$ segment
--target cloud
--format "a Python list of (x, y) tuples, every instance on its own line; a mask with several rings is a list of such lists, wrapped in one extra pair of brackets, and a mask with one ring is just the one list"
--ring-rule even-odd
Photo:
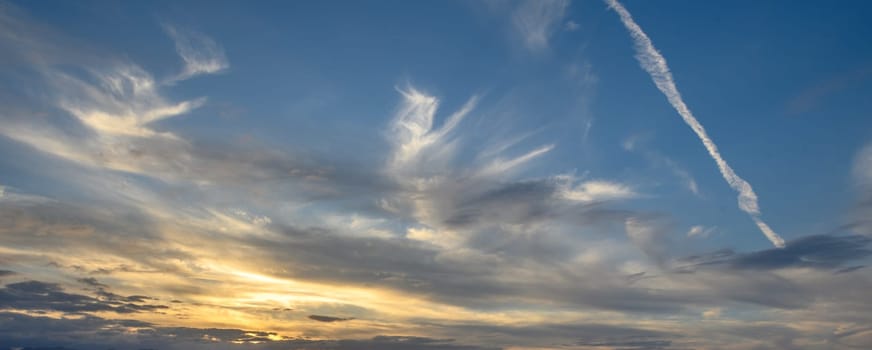
[(309, 315), (308, 318), (319, 322), (324, 322), (328, 323), (339, 322), (354, 320), (354, 318), (343, 318), (330, 316), (316, 315)]
[(852, 173), (853, 187), (856, 189), (857, 197), (851, 212), (850, 222), (847, 226), (855, 233), (872, 236), (872, 143), (868, 143), (859, 150), (855, 156), (852, 169)]
[(707, 227), (699, 225), (695, 225), (690, 228), (687, 233), (687, 237), (708, 237), (712, 233), (716, 231), (717, 227)]
[(480, 171), (480, 175), (487, 176), (502, 174), (507, 172), (551, 151), (554, 147), (554, 145), (545, 145), (515, 158), (506, 160), (499, 158), (495, 159), (482, 169)]
[(205, 35), (189, 29), (182, 28), (164, 23), (163, 27), (167, 34), (173, 39), (177, 52), (185, 64), (183, 70), (176, 76), (169, 80), (170, 83), (188, 79), (198, 75), (219, 73), (229, 68), (229, 63), (221, 46), (211, 38)]
[(703, 318), (708, 319), (716, 319), (721, 317), (723, 311), (722, 308), (716, 307), (717, 308), (713, 308), (705, 310), (702, 314)]
[(433, 171), (435, 167), (446, 166), (453, 155), (453, 145), (451, 141), (450, 134), (458, 125), (473, 109), (479, 99), (473, 95), (459, 110), (449, 116), (439, 128), (434, 127), (434, 119), (439, 106), (439, 101), (436, 97), (427, 95), (410, 86), (407, 90), (399, 90), (403, 98), (402, 102), (394, 116), (390, 129), (392, 141), (394, 145), (394, 151), (390, 166), (392, 171), (399, 173), (414, 170), (426, 173)]
[[(464, 153), (477, 160), (471, 164), (461, 162), (456, 156), (463, 144), (464, 133), (460, 126), (465, 117), (474, 112), (479, 99), (473, 96), (457, 111), (447, 116), (441, 126), (434, 126), (440, 100), (410, 87), (400, 91), (403, 99), (393, 118), (388, 134), (392, 147), (392, 156), (385, 168), (386, 175), (398, 183), (401, 191), (387, 194), (381, 206), (391, 212), (404, 215), (431, 229), (426, 232), (445, 232), (458, 229), (470, 230), (481, 229), (483, 225), (533, 223), (546, 217), (554, 218), (585, 210), (573, 207), (632, 198), (638, 196), (629, 185), (609, 180), (581, 180), (572, 175), (561, 175), (536, 179), (517, 179), (518, 175), (533, 161), (546, 155), (555, 148), (555, 144), (546, 144), (510, 157), (502, 155), (512, 150), (519, 139), (513, 138), (494, 147), (484, 144), (478, 154), (475, 149), (463, 149)], [(467, 237), (472, 238), (476, 233), (467, 232)]]
[[(514, 146), (476, 159), (482, 162), (463, 163), (443, 146), (463, 144), (462, 118), (475, 110), (476, 98), (435, 126), (438, 101), (422, 93), (404, 95), (388, 136), (391, 143), (383, 174), (368, 174), (353, 167), (337, 167), (325, 172), (317, 161), (308, 163), (279, 152), (187, 141), (180, 136), (145, 136), (113, 135), (114, 139), (144, 144), (137, 157), (120, 158), (137, 174), (166, 181), (147, 181), (180, 199), (165, 200), (130, 179), (117, 191), (125, 197), (112, 198), (109, 205), (90, 206), (85, 203), (6, 203), (3, 244), (42, 252), (65, 268), (83, 273), (101, 273), (125, 280), (165, 274), (173, 279), (156, 284), (150, 289), (175, 296), (192, 297), (210, 294), (204, 286), (214, 286), (220, 278), (203, 278), (204, 272), (225, 276), (212, 268), (216, 261), (259, 269), (270, 265), (270, 274), (282, 278), (366, 286), (378, 281), (378, 287), (405, 293), (418, 293), (428, 300), (459, 305), (500, 305), (513, 298), (538, 301), (556, 297), (569, 304), (611, 308), (674, 310), (674, 305), (658, 306), (650, 299), (621, 304), (621, 295), (643, 299), (645, 293), (592, 291), (580, 298), (566, 282), (540, 294), (534, 282), (507, 282), (507, 277), (524, 270), (529, 261), (539, 260), (537, 270), (547, 271), (550, 265), (575, 254), (574, 245), (582, 245), (582, 238), (570, 236), (572, 222), (609, 221), (624, 214), (602, 208), (605, 203), (635, 195), (628, 185), (604, 179), (587, 181), (570, 176), (517, 179), (533, 157), (503, 156), (503, 152), (514, 152)], [(459, 254), (415, 241), (390, 237), (355, 238), (345, 234), (351, 228), (328, 229), (317, 227), (290, 228), (277, 220), (257, 226), (258, 237), (232, 235), (242, 227), (225, 222), (226, 218), (252, 219), (255, 215), (237, 215), (235, 208), (223, 214), (210, 211), (211, 190), (218, 188), (225, 193), (237, 186), (250, 190), (266, 185), (305, 182), (308, 177), (319, 177), (325, 184), (339, 189), (360, 188), (398, 203), (416, 203), (414, 212), (395, 212), (368, 208), (374, 216), (386, 215), (392, 222), (430, 228), (436, 232), (457, 229), (463, 246)], [(128, 300), (101, 292), (96, 280), (81, 280), (99, 297), (116, 302), (146, 301), (131, 294)], [(280, 187), (270, 186), (266, 202), (286, 205)], [(115, 191), (103, 176), (85, 179), (97, 190)], [(502, 159), (511, 164), (501, 172), (482, 171)], [(547, 224), (545, 218), (556, 218), (561, 232), (534, 227)], [(339, 198), (348, 199), (352, 191), (342, 191)], [(219, 251), (234, 252), (217, 257)], [(220, 228), (229, 227), (226, 237)], [(175, 207), (176, 200), (186, 205)]]
[(872, 142), (862, 148), (855, 157), (853, 169), (853, 176), (856, 184), (862, 189), (872, 191)]
[(48, 78), (52, 85), (59, 91), (57, 105), (75, 117), (83, 124), (103, 137), (154, 137), (158, 136), (171, 137), (171, 134), (160, 134), (147, 126), (153, 122), (187, 113), (199, 107), (206, 101), (202, 98), (176, 103), (168, 103), (160, 95), (154, 79), (146, 72), (137, 66), (120, 63), (114, 67), (103, 70), (92, 70), (92, 76), (97, 83), (91, 83), (60, 71), (47, 72)]
[[(2, 141), (1, 146), (15, 145), (40, 175), (50, 168), (59, 188), (28, 186), (43, 197), (25, 195), (10, 186), (0, 203), (0, 266), (17, 271), (0, 290), (0, 344), (25, 347), (200, 349), (472, 349), (565, 347), (570, 348), (695, 348), (703, 345), (727, 349), (750, 341), (762, 348), (794, 336), (796, 344), (826, 341), (841, 324), (868, 324), (869, 297), (859, 292), (871, 285), (864, 264), (866, 245), (853, 252), (846, 247), (861, 242), (795, 241), (782, 250), (720, 254), (719, 258), (675, 261), (675, 254), (689, 248), (669, 243), (687, 233), (666, 215), (646, 213), (627, 201), (642, 196), (637, 185), (613, 177), (553, 168), (561, 144), (532, 130), (509, 130), (476, 139), (475, 126), (507, 125), (487, 118), (490, 100), (477, 95), (457, 101), (459, 108), (445, 111), (441, 99), (413, 87), (399, 89), (397, 109), (386, 112), (383, 133), (387, 141), (366, 152), (331, 143), (332, 151), (360, 158), (343, 162), (330, 155), (308, 153), (293, 142), (274, 147), (224, 138), (211, 140), (168, 119), (203, 111), (194, 99), (173, 100), (173, 90), (126, 57), (107, 56), (40, 66), (34, 80), (22, 79), (28, 90), (45, 91), (45, 100), (26, 98), (21, 104), (44, 105), (50, 114), (2, 115), (3, 124), (43, 133), (42, 143)], [(734, 315), (746, 315), (749, 310), (771, 316), (746, 330), (736, 329)], [(845, 328), (845, 339), (861, 343), (864, 330)], [(587, 68), (581, 64), (573, 75), (589, 84)], [(718, 307), (731, 313), (696, 322)], [(49, 40), (42, 47), (60, 45)]]
[(566, 21), (564, 28), (566, 31), (570, 31), (570, 32), (578, 30), (580, 27), (580, 25), (576, 22), (572, 20)]
[(788, 101), (786, 108), (787, 112), (791, 114), (796, 114), (805, 113), (813, 110), (825, 102), (829, 98), (841, 91), (852, 87), (862, 83), (872, 77), (872, 66), (868, 65), (840, 73), (826, 79), (804, 89), (797, 95)]
[[(23, 19), (0, 16), (1, 24), (17, 35), (0, 36), (0, 45), (9, 49), (18, 64), (32, 70), (32, 76), (14, 84), (16, 90), (42, 92), (37, 95), (25, 95), (14, 101), (15, 113), (3, 113), (0, 134), (40, 152), (23, 155), (26, 160), (42, 159), (46, 155), (68, 161), (50, 165), (67, 175), (55, 180), (75, 188), (88, 187), (97, 195), (123, 197), (142, 204), (148, 196), (148, 211), (167, 207), (166, 197), (176, 197), (175, 201), (181, 202), (184, 195), (201, 198), (204, 194), (198, 187), (222, 186), (223, 193), (208, 193), (209, 197), (232, 196), (235, 191), (275, 196), (298, 198), (302, 201), (328, 197), (336, 193), (368, 193), (385, 190), (391, 183), (377, 174), (371, 174), (356, 164), (339, 164), (288, 150), (278, 150), (252, 142), (245, 143), (188, 136), (182, 129), (168, 130), (161, 122), (197, 111), (207, 102), (205, 97), (177, 100), (168, 99), (171, 87), (160, 84), (152, 74), (126, 57), (105, 53), (89, 55), (80, 52), (92, 49), (87, 45), (69, 46), (74, 40), (48, 28), (41, 28)], [(155, 181), (145, 185), (126, 176), (132, 174), (175, 187), (173, 196), (160, 196), (153, 192)], [(22, 197), (7, 193), (2, 200)], [(188, 33), (179, 29), (176, 34)], [(47, 59), (30, 59), (43, 56)], [(344, 171), (353, 168), (358, 171)]]
[(531, 0), (522, 1), (512, 14), (512, 22), (516, 31), (521, 38), (525, 47), (532, 51), (540, 51), (548, 48), (551, 36), (559, 29), (565, 14), (566, 9), (569, 5), (569, 1), (563, 0), (543, 0), (539, 1)]
[(67, 293), (57, 284), (34, 281), (24, 281), (5, 285), (0, 291), (0, 309), (11, 309), (35, 311), (56, 311), (72, 313), (108, 311), (123, 314), (142, 312), (151, 312), (169, 308), (164, 305), (143, 303), (148, 298), (138, 297), (126, 297), (98, 298), (77, 294)]
[[(0, 36), (0, 44), (11, 53), (10, 58), (23, 67), (18, 73), (28, 77), (15, 84), (24, 91), (42, 91), (38, 94), (24, 93), (17, 97), (13, 105), (15, 112), (4, 111), (0, 134), (51, 155), (86, 166), (141, 173), (158, 165), (172, 163), (154, 154), (160, 152), (171, 154), (183, 153), (190, 146), (176, 134), (155, 129), (155, 123), (191, 112), (206, 103), (204, 97), (172, 102), (164, 96), (161, 86), (148, 72), (126, 58), (100, 51), (58, 32), (31, 22), (9, 4), (0, 15), (0, 25), (15, 35)], [(10, 12), (15, 13), (15, 18), (10, 18)]]
[[(579, 178), (569, 175), (524, 177), (527, 168), (549, 155), (556, 146), (551, 142), (531, 146), (519, 141), (494, 140), (499, 146), (471, 143), (463, 124), (482, 102), (476, 95), (443, 117), (439, 112), (439, 99), (411, 87), (400, 90), (400, 103), (385, 131), (388, 145), (382, 169), (370, 171), (372, 163), (348, 164), (280, 149), (198, 139), (162, 121), (196, 111), (206, 99), (172, 101), (168, 87), (127, 58), (108, 55), (89, 61), (70, 60), (62, 65), (76, 69), (75, 73), (53, 64), (39, 65), (40, 80), (29, 81), (34, 89), (50, 91), (46, 99), (25, 102), (58, 108), (57, 118), (16, 120), (9, 124), (36, 135), (17, 140), (53, 157), (45, 161), (66, 175), (58, 183), (97, 201), (2, 202), (2, 245), (23, 253), (34, 268), (47, 274), (69, 275), (89, 292), (77, 295), (56, 284), (60, 291), (103, 306), (88, 306), (111, 313), (110, 307), (157, 304), (136, 281), (149, 280), (147, 292), (168, 300), (186, 300), (172, 310), (156, 309), (149, 315), (171, 325), (180, 317), (204, 317), (177, 307), (235, 312), (241, 320), (270, 318), (262, 314), (277, 305), (239, 295), (239, 285), (260, 289), (239, 276), (323, 283), (415, 296), (438, 313), (442, 306), (463, 311), (465, 307), (539, 304), (556, 298), (561, 304), (625, 310), (677, 310), (677, 300), (661, 306), (659, 296), (623, 286), (624, 279), (603, 271), (573, 271), (570, 279), (551, 269), (596, 246), (577, 234), (577, 224), (596, 226), (623, 219), (625, 213), (606, 207), (610, 202), (635, 197), (632, 187), (616, 180)], [(355, 215), (372, 219), (386, 233), (377, 237), (359, 235), (351, 223)], [(613, 291), (576, 285), (590, 274), (609, 281), (619, 290)], [(353, 300), (362, 306), (341, 313), (366, 321), (373, 300)], [(429, 243), (445, 234), (456, 238), (456, 250)], [(323, 312), (315, 302), (293, 307), (315, 317)], [(402, 235), (412, 226), (433, 233), (409, 239)], [(204, 306), (202, 300), (223, 300), (228, 306)], [(301, 329), (315, 333), (319, 322), (308, 322)], [(345, 323), (354, 328), (372, 327), (367, 321)], [(298, 199), (306, 214), (294, 215)], [(515, 281), (517, 274), (535, 276), (530, 280)], [(327, 221), (328, 216), (352, 219)], [(543, 291), (539, 286), (559, 281)], [(45, 46), (59, 45), (46, 39)], [(230, 209), (219, 204), (232, 202)]]
[(571, 322), (556, 323), (547, 321), (540, 324), (497, 325), (477, 324), (460, 324), (455, 327), (459, 329), (466, 329), (475, 334), (490, 334), (507, 336), (506, 342), (510, 344), (509, 349), (540, 348), (532, 339), (549, 339), (550, 343), (545, 348), (609, 348), (633, 350), (652, 349), (665, 349), (679, 340), (680, 336), (668, 331), (653, 330), (642, 327), (635, 327), (593, 322)]
[(602, 203), (637, 197), (636, 193), (623, 184), (601, 180), (579, 181), (568, 174), (549, 178), (501, 183), (461, 193), (456, 197), (450, 199), (454, 205), (439, 205), (442, 209), (436, 213), (443, 219), (440, 223), (453, 227), (485, 224), (490, 223), (513, 224), (533, 223), (543, 220), (560, 218), (573, 215), (583, 216), (585, 211)]
[(99, 348), (151, 348), (172, 350), (193, 349), (265, 349), (270, 350), (291, 349), (352, 350), (379, 349), (396, 350), (495, 350), (499, 348), (462, 344), (450, 339), (440, 339), (417, 336), (380, 335), (361, 339), (324, 339), (320, 340), (288, 339), (274, 332), (226, 328), (165, 327), (142, 321), (123, 319), (116, 320), (87, 315), (73, 318), (56, 318), (9, 312), (0, 312), (0, 343), (16, 348), (39, 349), (60, 349), (81, 350)]
[(126, 319), (108, 319), (90, 315), (57, 318), (10, 312), (0, 312), (0, 343), (14, 347), (35, 348), (53, 348), (84, 349), (113, 347), (160, 348), (165, 349), (208, 348), (223, 347), (228, 349), (233, 348), (235, 344), (253, 344), (282, 339), (272, 332), (249, 331), (238, 329), (172, 327), (160, 327), (148, 322)]
[[(681, 293), (653, 291), (627, 284), (623, 275), (606, 267), (596, 266), (577, 266), (571, 269), (557, 269), (577, 254), (576, 245), (583, 247), (585, 243), (566, 240), (554, 240), (547, 236), (510, 236), (508, 231), (503, 235), (483, 236), (479, 242), (475, 236), (458, 251), (444, 251), (438, 246), (424, 245), (411, 240), (368, 237), (344, 237), (322, 231), (311, 231), (287, 228), (287, 234), (294, 238), (289, 242), (264, 241), (259, 242), (226, 242), (227, 247), (245, 245), (257, 247), (258, 256), (252, 264), (278, 264), (270, 270), (287, 270), (276, 274), (276, 278), (289, 278), (350, 286), (375, 285), (436, 302), (467, 307), (490, 308), (544, 302), (572, 307), (584, 306), (599, 309), (639, 312), (673, 312), (682, 309), (682, 305), (699, 297)], [(597, 250), (596, 245), (588, 241), (584, 250)], [(584, 282), (596, 280), (596, 284)]]
[(176, 154), (189, 151), (190, 145), (173, 133), (156, 131), (153, 127), (154, 122), (188, 113), (204, 104), (206, 100), (202, 98), (174, 103), (166, 101), (152, 76), (134, 64), (122, 62), (108, 61), (101, 67), (84, 67), (89, 74), (86, 79), (63, 71), (60, 67), (39, 67), (47, 84), (46, 88), (52, 97), (50, 103), (67, 112), (83, 129), (70, 128), (63, 122), (46, 123), (38, 120), (10, 121), (0, 128), (0, 133), (9, 138), (29, 145), (41, 151), (79, 164), (137, 173), (144, 173), (157, 167), (165, 167), (172, 163), (165, 160), (157, 153)]
[(722, 157), (717, 147), (705, 130), (685, 104), (676, 86), (672, 75), (665, 59), (655, 47), (650, 39), (633, 19), (629, 12), (616, 0), (606, 0), (610, 7), (619, 14), (620, 18), (634, 40), (637, 58), (642, 68), (648, 72), (657, 87), (666, 97), (688, 126), (695, 132), (718, 167), (725, 180), (739, 195), (738, 199), (740, 209), (750, 215), (760, 230), (777, 247), (784, 247), (784, 240), (779, 236), (761, 219), (757, 196), (749, 183), (737, 175), (729, 165)]
[(628, 218), (625, 222), (625, 230), (631, 241), (651, 259), (659, 265), (663, 265), (669, 256), (668, 247), (671, 246), (669, 235), (672, 231), (672, 225), (666, 218), (659, 216), (636, 216)]
[(861, 260), (871, 255), (872, 238), (860, 235), (812, 235), (799, 238), (792, 241), (785, 248), (764, 250), (748, 253), (736, 253), (730, 250), (724, 250), (704, 255), (699, 255), (683, 258), (681, 261), (690, 263), (697, 267), (714, 266), (721, 266), (741, 270), (768, 270), (790, 268), (808, 268), (830, 270), (842, 269), (845, 264)]
[(623, 144), (623, 148), (628, 151), (641, 153), (649, 162), (658, 167), (664, 167), (670, 171), (674, 176), (681, 180), (684, 186), (692, 193), (697, 196), (700, 196), (698, 184), (694, 177), (683, 167), (674, 160), (648, 147), (643, 147), (642, 142), (642, 135), (634, 135), (624, 140)]
[(571, 177), (566, 177), (562, 176), (558, 179), (565, 181), (560, 184), (560, 195), (564, 198), (571, 201), (586, 202), (594, 202), (612, 200), (628, 199), (638, 197), (638, 194), (626, 185), (604, 180), (592, 180), (583, 182), (577, 185), (570, 185), (572, 181)]
[(88, 285), (88, 286), (100, 289), (107, 288), (108, 286), (104, 284), (99, 282), (96, 278), (90, 277), (86, 278), (81, 278), (76, 280), (79, 282)]
[(643, 336), (638, 339), (622, 339), (586, 340), (578, 342), (577, 345), (596, 348), (600, 347), (615, 348), (630, 350), (663, 350), (671, 348), (672, 342), (673, 341), (656, 339), (647, 339)]

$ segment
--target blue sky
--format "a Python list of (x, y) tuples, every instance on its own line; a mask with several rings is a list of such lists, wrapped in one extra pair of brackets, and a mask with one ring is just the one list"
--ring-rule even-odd
[(872, 345), (868, 299), (872, 185), (872, 27), (868, 22), (872, 6), (864, 2), (615, 2), (543, 0), (539, 1), (199, 2), (0, 2), (0, 9), (0, 179), (0, 330), (0, 348), (142, 346), (161, 348), (646, 349), (849, 349)]

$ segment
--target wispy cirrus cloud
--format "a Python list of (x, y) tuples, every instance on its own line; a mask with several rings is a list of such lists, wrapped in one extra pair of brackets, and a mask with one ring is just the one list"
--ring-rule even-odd
[[(137, 173), (144, 173), (165, 162), (154, 156), (154, 152), (184, 153), (190, 148), (187, 142), (174, 133), (156, 130), (154, 123), (189, 113), (205, 104), (206, 98), (197, 98), (175, 102), (165, 97), (162, 85), (148, 72), (133, 62), (110, 54), (102, 55), (83, 53), (67, 48), (64, 35), (22, 20), (14, 20), (2, 13), (0, 22), (11, 31), (19, 34), (16, 39), (3, 40), (2, 44), (23, 61), (33, 57), (52, 56), (50, 60), (42, 59), (29, 66), (34, 76), (29, 82), (31, 88), (45, 92), (18, 102), (23, 105), (50, 106), (64, 112), (62, 116), (72, 118), (72, 123), (60, 117), (48, 118), (27, 118), (27, 107), (16, 113), (8, 113), (3, 116), (6, 120), (0, 128), (0, 133), (7, 137), (29, 145), (43, 152), (80, 164)], [(59, 50), (71, 51), (68, 56), (53, 56)]]
[(455, 145), (452, 141), (451, 134), (458, 125), (472, 110), (475, 106), (478, 98), (474, 96), (467, 101), (459, 110), (449, 116), (440, 127), (434, 127), (434, 121), (439, 105), (438, 99), (421, 92), (411, 87), (405, 90), (399, 89), (403, 99), (393, 119), (390, 130), (394, 150), (389, 171), (401, 173), (407, 171), (426, 171), (430, 167), (436, 168), (445, 166), (452, 159)]
[[(539, 1), (531, 0), (524, 0), (515, 9), (512, 14), (512, 23), (515, 30), (521, 39), (525, 47), (532, 51), (540, 51), (548, 48), (550, 39), (554, 33), (563, 28), (563, 20), (566, 10), (569, 5), (569, 1), (565, 0), (543, 0)], [(565, 25), (573, 31), (578, 25), (573, 22)]]
[(699, 225), (695, 225), (690, 228), (687, 233), (687, 237), (707, 237), (718, 229), (715, 227), (707, 227)]
[(721, 155), (717, 147), (705, 130), (684, 102), (664, 57), (660, 53), (654, 46), (651, 40), (634, 20), (631, 15), (622, 4), (615, 0), (606, 0), (607, 4), (618, 14), (634, 41), (636, 52), (636, 57), (643, 69), (648, 72), (657, 87), (666, 97), (688, 126), (694, 131), (716, 163), (724, 179), (739, 194), (738, 203), (741, 210), (749, 214), (760, 230), (777, 247), (784, 247), (785, 241), (767, 225), (760, 217), (760, 211), (757, 196), (749, 183), (737, 175)]
[(201, 33), (185, 28), (164, 23), (163, 27), (165, 31), (173, 40), (175, 45), (176, 51), (182, 59), (185, 65), (182, 71), (167, 81), (170, 83), (188, 79), (198, 75), (219, 73), (228, 69), (230, 65), (223, 48), (215, 41), (211, 38)]
[[(411, 208), (409, 215), (432, 228), (448, 224), (483, 222), (509, 207), (520, 216), (511, 221), (518, 220), (545, 208), (632, 198), (637, 195), (630, 186), (609, 180), (581, 180), (570, 174), (560, 174), (544, 179), (517, 179), (519, 172), (555, 148), (555, 144), (545, 144), (512, 156), (505, 155), (513, 151), (518, 139), (494, 147), (482, 146), (480, 151), (464, 149), (467, 154), (478, 152), (475, 163), (465, 164), (456, 156), (463, 143), (463, 132), (460, 128), (462, 121), (474, 111), (479, 98), (473, 96), (458, 111), (448, 114), (440, 126), (435, 124), (440, 100), (411, 87), (401, 91), (402, 101), (394, 116), (387, 134), (392, 147), (392, 155), (386, 167), (386, 174), (403, 186), (404, 191), (386, 198), (383, 204), (385, 209)], [(526, 201), (508, 203), (499, 198), (521, 194)]]
[(671, 158), (664, 155), (646, 146), (641, 144), (641, 135), (634, 135), (624, 140), (622, 145), (624, 149), (628, 151), (640, 153), (650, 162), (654, 165), (667, 168), (673, 175), (680, 179), (684, 186), (692, 193), (697, 196), (700, 196), (699, 186), (694, 176), (677, 162)]
[[(449, 325), (458, 319), (477, 323), (481, 317), (466, 307), (540, 303), (556, 298), (563, 304), (627, 310), (675, 310), (678, 305), (658, 306), (649, 293), (624, 288), (621, 273), (592, 266), (579, 267), (568, 280), (547, 268), (595, 248), (572, 234), (574, 222), (611, 221), (622, 213), (609, 211), (608, 204), (635, 196), (631, 186), (614, 179), (591, 179), (564, 174), (529, 177), (526, 172), (535, 162), (542, 161), (557, 147), (553, 141), (527, 145), (525, 137), (493, 140), (493, 144), (480, 145), (470, 141), (464, 123), (482, 102), (477, 96), (443, 116), (439, 112), (439, 99), (412, 87), (400, 89), (398, 108), (385, 119), (386, 149), (376, 170), (296, 156), (293, 145), (280, 149), (243, 147), (226, 140), (210, 141), (193, 137), (163, 121), (196, 111), (206, 99), (173, 101), (168, 87), (129, 59), (108, 55), (88, 61), (70, 60), (62, 65), (76, 67), (76, 73), (49, 62), (35, 67), (40, 78), (28, 82), (50, 93), (36, 103), (53, 107), (55, 118), (36, 119), (4, 117), (15, 130), (2, 135), (38, 151), (66, 174), (58, 181), (98, 203), (69, 201), (3, 201), (0, 206), (2, 229), (0, 260), (18, 261), (9, 268), (27, 267), (56, 277), (43, 292), (60, 294), (62, 281), (88, 281), (89, 276), (107, 276), (86, 286), (97, 294), (106, 285), (129, 297), (144, 295), (183, 301), (169, 310), (151, 310), (140, 317), (166, 324), (213, 324), (207, 315), (234, 313), (233, 322), (253, 322), (288, 334), (340, 339), (341, 326), (354, 330), (356, 338), (375, 336), (386, 321), (395, 330), (416, 335), (415, 323), (424, 318), (428, 323)], [(594, 274), (623, 290), (609, 294), (589, 287), (579, 297), (575, 281)], [(305, 315), (341, 315), (356, 322), (315, 322)], [(391, 306), (397, 299), (415, 307), (404, 310)], [(562, 281), (542, 292), (536, 286), (551, 281)], [(623, 296), (638, 296), (636, 303), (621, 304)], [(57, 38), (44, 38), (41, 47), (53, 46)], [(515, 281), (518, 274), (535, 277), (533, 281)], [(35, 136), (23, 137), (17, 131), (31, 131)], [(9, 45), (23, 51), (34, 49)]]
[(52, 103), (72, 116), (85, 128), (84, 133), (92, 135), (90, 140), (85, 141), (69, 131), (61, 129), (54, 125), (46, 125), (36, 128), (19, 121), (8, 122), (0, 131), (6, 136), (30, 145), (42, 151), (77, 163), (132, 172), (144, 172), (160, 163), (147, 149), (155, 151), (172, 149), (183, 150), (189, 147), (186, 141), (169, 132), (156, 131), (152, 126), (154, 122), (185, 114), (201, 106), (206, 100), (202, 98), (174, 103), (169, 102), (160, 94), (158, 85), (151, 75), (135, 65), (119, 62), (111, 62), (104, 68), (91, 69), (89, 81), (50, 67), (45, 67), (43, 73), (54, 96)]

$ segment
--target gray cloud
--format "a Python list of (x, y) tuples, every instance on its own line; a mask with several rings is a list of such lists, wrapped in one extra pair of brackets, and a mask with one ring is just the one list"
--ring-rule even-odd
[(345, 318), (329, 316), (319, 315), (309, 315), (308, 318), (315, 321), (322, 322), (330, 323), (335, 322), (340, 322), (353, 320), (355, 318)]
[[(329, 231), (285, 228), (285, 232), (292, 237), (290, 242), (260, 241), (236, 241), (228, 244), (242, 250), (240, 254), (262, 256), (264, 264), (282, 260), (281, 265), (273, 267), (271, 271), (289, 271), (278, 276), (362, 285), (376, 285), (404, 291), (443, 302), (474, 307), (488, 307), (516, 305), (520, 302), (548, 302), (634, 312), (676, 312), (685, 304), (701, 297), (674, 291), (664, 293), (630, 285), (623, 275), (613, 271), (593, 269), (569, 271), (553, 262), (534, 263), (536, 259), (521, 255), (478, 255), (451, 257), (435, 247), (400, 238), (390, 239), (339, 236)], [(538, 271), (539, 279), (509, 279), (518, 266), (524, 266), (524, 271)], [(597, 285), (584, 283), (591, 280), (597, 280)]]
[(473, 324), (465, 323), (438, 326), (449, 328), (455, 333), (475, 335), (488, 334), (495, 338), (500, 335), (499, 342), (507, 346), (529, 347), (543, 346), (537, 339), (547, 339), (549, 347), (562, 348), (573, 348), (578, 347), (589, 348), (612, 347), (618, 349), (636, 350), (647, 349), (651, 346), (655, 349), (677, 349), (681, 346), (671, 347), (672, 343), (681, 343), (687, 336), (664, 331), (633, 327), (604, 324), (594, 322), (586, 323), (573, 322), (557, 323), (545, 323), (540, 324), (504, 325)]
[(123, 297), (103, 292), (98, 298), (84, 295), (64, 292), (62, 288), (57, 284), (34, 281), (24, 281), (5, 285), (0, 291), (0, 308), (36, 311), (57, 311), (73, 313), (108, 311), (120, 313), (153, 312), (169, 308), (165, 305), (145, 303), (150, 302), (151, 298), (139, 296)]
[[(452, 340), (410, 336), (393, 336), (383, 335), (365, 339), (310, 340), (300, 339), (275, 340), (276, 333), (270, 332), (236, 329), (176, 327), (161, 327), (145, 322), (130, 320), (113, 320), (92, 316), (73, 318), (53, 318), (0, 311), (0, 344), (29, 349), (59, 349), (83, 350), (99, 348), (185, 349), (298, 349), (349, 350), (380, 349), (411, 350), (494, 350), (498, 348), (459, 344)], [(131, 332), (131, 327), (137, 331)]]
[(767, 270), (787, 268), (809, 268), (833, 270), (838, 268), (842, 272), (848, 272), (843, 265), (856, 261), (860, 261), (872, 254), (869, 247), (872, 242), (872, 238), (859, 235), (830, 235), (814, 235), (802, 237), (789, 242), (785, 248), (765, 250), (747, 253), (737, 253), (730, 250), (723, 250), (703, 255), (698, 255), (683, 258), (679, 261), (692, 264), (692, 266), (722, 266), (734, 269), (745, 270)]
[(668, 349), (672, 346), (672, 341), (653, 338), (646, 336), (633, 336), (628, 339), (605, 339), (585, 340), (577, 343), (578, 345), (590, 347), (602, 347), (615, 348), (629, 350), (661, 350)]

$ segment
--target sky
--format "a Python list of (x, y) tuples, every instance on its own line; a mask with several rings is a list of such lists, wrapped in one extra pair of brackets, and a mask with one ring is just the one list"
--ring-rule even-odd
[(861, 1), (443, 1), (179, 1), (89, 2), (4, 1), (0, 10), (0, 349), (317, 349), (321, 350), (766, 349), (866, 349), (872, 346), (872, 162), (872, 3)]

